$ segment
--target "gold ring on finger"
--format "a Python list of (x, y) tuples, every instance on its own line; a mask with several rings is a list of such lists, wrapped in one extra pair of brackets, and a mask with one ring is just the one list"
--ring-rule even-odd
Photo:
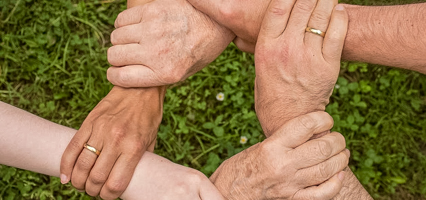
[(325, 35), (325, 32), (324, 32), (320, 30), (309, 27), (308, 27), (304, 30), (307, 32), (313, 33), (318, 35), (322, 37), (326, 36)]
[(98, 156), (99, 156), (101, 152), (95, 148), (91, 146), (86, 143), (84, 144), (84, 148), (85, 148), (90, 151), (97, 155)]

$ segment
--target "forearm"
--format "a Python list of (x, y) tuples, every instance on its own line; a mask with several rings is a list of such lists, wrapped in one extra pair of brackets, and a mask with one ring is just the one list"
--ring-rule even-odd
[[(0, 164), (11, 166), (53, 176), (59, 177), (59, 168), (62, 154), (74, 134), (76, 130), (63, 126), (54, 123), (31, 114), (25, 111), (4, 103), (0, 102), (0, 138)], [(133, 177), (145, 177), (145, 179), (149, 179), (148, 177), (160, 175), (166, 172), (157, 170), (159, 166), (170, 165), (175, 165), (166, 159), (149, 152), (145, 152), (142, 158), (139, 162), (134, 173)], [(121, 197), (127, 199), (137, 199), (142, 189), (146, 192), (151, 190), (149, 184), (139, 184), (137, 178), (131, 181), (128, 187)]]
[(0, 102), (0, 133), (0, 160), (2, 164), (32, 171), (52, 176), (59, 177), (59, 168), (62, 154), (76, 131), (73, 129), (58, 125), (31, 114), (2, 102)]
[[(348, 31), (343, 52), (343, 59), (351, 61), (359, 61), (396, 67), (418, 71), (422, 73), (426, 73), (426, 38), (423, 32), (426, 28), (425, 19), (426, 3), (414, 4), (394, 6), (360, 6), (346, 5), (347, 11), (349, 15), (349, 24)], [(222, 25), (232, 30), (236, 35), (247, 43), (255, 44), (257, 39), (263, 17), (270, 0), (243, 0), (221, 1), (211, 1), (189, 0), (195, 7), (208, 15)], [(254, 49), (247, 49), (253, 53)]]
[(348, 12), (350, 21), (343, 54), (343, 59), (354, 61), (358, 61), (402, 68), (426, 73), (426, 38), (423, 31), (426, 30), (425, 16), (426, 10), (426, 3), (416, 4), (392, 6), (360, 6), (346, 5)]

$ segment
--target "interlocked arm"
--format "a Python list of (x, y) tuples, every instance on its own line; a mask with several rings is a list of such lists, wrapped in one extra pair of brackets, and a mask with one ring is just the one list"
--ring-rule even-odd
[[(426, 27), (425, 19), (426, 3), (390, 6), (365, 6), (345, 5), (348, 13), (349, 19), (348, 33), (345, 42), (342, 59), (352, 61), (359, 61), (390, 66), (417, 71), (426, 74), (426, 38), (424, 34)], [(245, 51), (254, 52), (255, 46), (259, 32), (262, 20), (265, 14), (267, 7), (271, 0), (189, 0), (196, 8), (205, 13), (222, 25), (233, 31), (238, 36), (234, 41), (239, 48)]]

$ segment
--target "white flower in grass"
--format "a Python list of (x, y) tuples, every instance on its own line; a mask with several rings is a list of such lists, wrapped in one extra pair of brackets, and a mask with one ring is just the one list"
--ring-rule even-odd
[(245, 136), (241, 136), (240, 139), (240, 143), (242, 144), (246, 144), (248, 140), (249, 139)]
[(339, 89), (340, 87), (340, 85), (336, 84), (335, 87), (335, 89)]
[(216, 95), (216, 99), (219, 101), (223, 101), (225, 97), (224, 93), (220, 92)]

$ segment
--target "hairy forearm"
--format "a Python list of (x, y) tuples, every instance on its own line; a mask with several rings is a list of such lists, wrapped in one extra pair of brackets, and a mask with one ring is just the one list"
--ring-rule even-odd
[[(425, 16), (426, 8), (426, 3), (415, 4), (392, 6), (362, 6), (346, 5), (347, 11), (349, 15), (349, 24), (348, 31), (343, 52), (343, 59), (351, 61), (359, 61), (396, 67), (418, 71), (422, 73), (426, 73), (426, 38), (423, 31), (426, 30)], [(251, 46), (247, 50), (253, 52), (253, 47), (256, 42), (262, 20), (270, 0), (235, 0), (211, 1), (189, 0), (195, 7), (208, 15), (222, 25), (232, 30), (240, 39), (245, 41), (244, 46)]]
[(426, 23), (423, 22), (426, 20), (426, 3), (415, 4), (392, 6), (360, 6), (346, 5), (348, 12), (350, 21), (343, 54), (344, 60), (359, 61), (397, 67), (426, 73), (426, 36), (423, 34), (426, 29)]

